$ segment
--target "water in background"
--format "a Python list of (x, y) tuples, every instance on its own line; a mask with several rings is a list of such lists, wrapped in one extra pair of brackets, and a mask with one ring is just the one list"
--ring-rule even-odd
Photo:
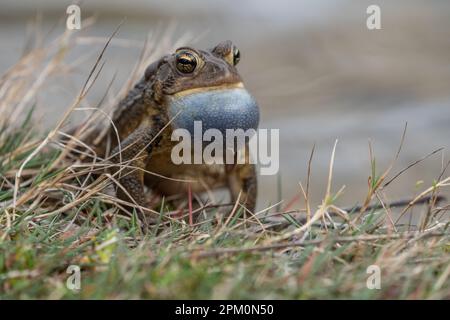
[[(312, 170), (312, 198), (316, 205), (324, 194), (332, 145), (339, 138), (334, 169), (334, 190), (346, 185), (340, 204), (351, 204), (363, 198), (367, 189), (367, 178), (370, 173), (368, 141), (372, 143), (378, 168), (386, 168), (396, 153), (404, 126), (408, 122), (406, 141), (393, 172), (398, 171), (437, 148), (450, 146), (450, 3), (442, 1), (376, 1), (382, 9), (382, 30), (370, 31), (365, 27), (366, 7), (374, 1), (283, 1), (266, 2), (255, 0), (242, 2), (228, 1), (164, 1), (130, 0), (125, 3), (117, 1), (90, 1), (81, 7), (84, 18), (92, 14), (98, 16), (95, 25), (82, 33), (86, 41), (78, 43), (69, 59), (86, 59), (72, 73), (57, 75), (37, 101), (39, 113), (46, 126), (51, 126), (77, 93), (105, 40), (125, 15), (126, 20), (106, 54), (106, 65), (86, 103), (94, 104), (101, 100), (112, 77), (116, 75), (112, 88), (115, 93), (121, 88), (139, 56), (144, 40), (149, 32), (171, 35), (173, 41), (182, 37), (182, 44), (209, 47), (224, 39), (231, 39), (240, 47), (242, 56), (239, 68), (247, 86), (259, 102), (262, 109), (262, 128), (280, 128), (280, 176), (265, 176), (259, 180), (261, 207), (283, 198), (287, 201), (299, 192), (299, 180), (305, 181), (310, 150), (315, 143), (316, 147)], [(0, 7), (0, 73), (4, 72), (17, 61), (24, 48), (26, 38), (37, 29), (29, 24), (39, 13), (41, 29), (53, 36), (63, 32), (66, 4), (58, 1), (22, 1), (2, 0)], [(389, 187), (389, 198), (409, 196), (425, 186), (416, 187), (416, 182), (422, 180), (428, 185), (440, 174), (444, 158), (439, 154), (412, 168)]]

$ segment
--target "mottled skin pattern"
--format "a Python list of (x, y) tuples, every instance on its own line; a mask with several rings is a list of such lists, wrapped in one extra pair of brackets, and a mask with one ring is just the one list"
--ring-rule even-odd
[[(219, 187), (228, 187), (233, 200), (237, 200), (241, 191), (240, 201), (249, 211), (254, 211), (257, 192), (257, 183), (254, 165), (248, 163), (240, 165), (208, 165), (204, 164), (178, 165), (173, 164), (170, 157), (172, 148), (177, 142), (172, 142), (170, 138), (173, 129), (170, 125), (167, 107), (168, 96), (190, 89), (202, 90), (211, 87), (231, 85), (243, 82), (234, 66), (237, 62), (235, 48), (230, 41), (224, 41), (211, 50), (199, 50), (191, 48), (181, 48), (196, 53), (201, 59), (195, 71), (189, 74), (180, 73), (176, 66), (175, 54), (167, 55), (152, 64), (147, 68), (143, 77), (119, 104), (113, 116), (113, 121), (117, 129), (121, 143), (118, 144), (116, 131), (111, 127), (101, 148), (111, 150), (112, 162), (125, 164), (129, 166), (120, 172), (119, 182), (123, 188), (118, 188), (118, 198), (128, 202), (132, 202), (144, 207), (148, 205), (144, 192), (144, 184), (164, 196), (187, 192), (187, 183), (163, 178), (162, 176), (174, 179), (195, 180), (191, 184), (192, 192), (200, 192), (212, 190)], [(106, 151), (101, 149), (100, 154), (106, 155)]]

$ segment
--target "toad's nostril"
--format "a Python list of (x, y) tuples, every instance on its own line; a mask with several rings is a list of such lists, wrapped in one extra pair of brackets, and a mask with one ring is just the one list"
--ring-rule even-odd
[(203, 131), (210, 129), (219, 129), (224, 135), (227, 129), (241, 129), (245, 130), (252, 129), (257, 129), (259, 122), (259, 108), (254, 98), (249, 94), (247, 90), (241, 87), (233, 88), (219, 89), (189, 93), (185, 95), (171, 97), (169, 104), (169, 114), (171, 118), (175, 117), (172, 123), (174, 128), (181, 128), (186, 129), (192, 134), (194, 134), (194, 121), (201, 121)]

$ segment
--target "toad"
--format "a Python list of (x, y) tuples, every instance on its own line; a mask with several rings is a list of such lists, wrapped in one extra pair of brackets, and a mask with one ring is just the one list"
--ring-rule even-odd
[[(208, 50), (201, 50), (189, 47), (183, 47), (170, 54), (164, 56), (148, 66), (142, 78), (118, 105), (113, 114), (111, 127), (103, 140), (99, 145), (99, 155), (109, 156), (112, 162), (120, 165), (116, 166), (120, 171), (118, 177), (121, 187), (116, 188), (118, 198), (144, 207), (149, 206), (143, 189), (145, 185), (153, 191), (166, 196), (186, 192), (189, 182), (192, 192), (199, 193), (225, 187), (229, 189), (232, 200), (238, 201), (249, 210), (253, 212), (255, 208), (257, 192), (257, 181), (254, 164), (250, 164), (248, 151), (244, 163), (206, 164), (175, 164), (171, 157), (173, 148), (177, 142), (172, 139), (172, 132), (180, 127), (192, 133), (194, 121), (202, 121), (203, 130), (214, 129), (224, 132), (228, 129), (256, 129), (259, 122), (259, 108), (254, 99), (245, 88), (236, 67), (240, 59), (240, 52), (231, 41), (225, 41)], [(248, 141), (244, 147), (248, 150)]]

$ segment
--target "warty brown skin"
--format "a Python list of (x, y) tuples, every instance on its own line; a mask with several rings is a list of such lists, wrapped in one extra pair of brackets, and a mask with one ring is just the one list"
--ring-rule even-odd
[(181, 48), (194, 52), (201, 58), (195, 71), (190, 74), (181, 73), (176, 67), (175, 54), (167, 55), (150, 65), (146, 70), (144, 76), (118, 105), (113, 116), (113, 122), (118, 132), (118, 137), (112, 125), (101, 146), (100, 154), (106, 155), (106, 149), (111, 150), (112, 162), (129, 166), (119, 172), (119, 181), (122, 187), (118, 189), (117, 196), (122, 200), (146, 207), (148, 203), (144, 194), (144, 185), (163, 195), (186, 193), (187, 183), (170, 179), (195, 180), (191, 183), (192, 192), (202, 192), (228, 186), (232, 199), (236, 201), (240, 192), (240, 203), (253, 212), (255, 208), (257, 192), (257, 181), (254, 164), (248, 164), (248, 157), (245, 164), (229, 165), (184, 164), (176, 165), (171, 161), (171, 149), (177, 142), (171, 142), (172, 127), (168, 124), (170, 120), (168, 114), (168, 96), (190, 89), (205, 90), (209, 87), (235, 84), (243, 82), (235, 66), (233, 44), (229, 41), (224, 41), (211, 50), (199, 50), (192, 48)]

